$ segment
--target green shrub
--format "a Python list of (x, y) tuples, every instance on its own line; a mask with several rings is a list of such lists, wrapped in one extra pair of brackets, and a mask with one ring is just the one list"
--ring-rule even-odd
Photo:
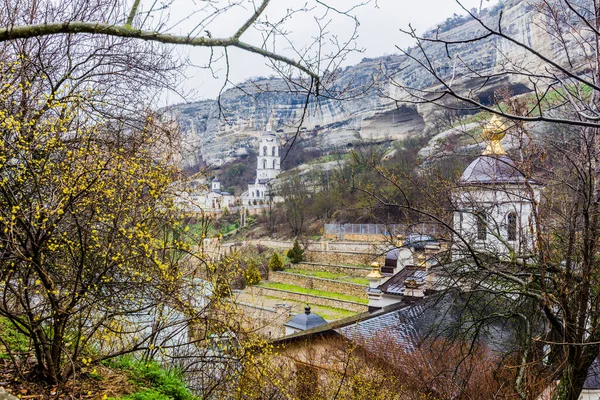
[(284, 270), (284, 266), (282, 261), (280, 257), (277, 252), (274, 252), (268, 264), (270, 270), (275, 271), (282, 271)]
[(0, 317), (0, 334), (3, 340), (10, 349), (6, 349), (0, 344), (0, 359), (9, 359), (8, 350), (14, 353), (25, 353), (29, 351), (29, 338), (17, 330), (9, 320), (3, 317)]
[(141, 391), (119, 398), (122, 400), (169, 400), (172, 398), (168, 396), (153, 389), (149, 389)]
[(246, 286), (251, 286), (257, 284), (261, 282), (262, 278), (254, 260), (251, 258), (243, 275)]
[(304, 259), (304, 250), (300, 245), (297, 239), (295, 239), (294, 243), (292, 248), (288, 250), (287, 255), (287, 256), (290, 260), (292, 263), (296, 264), (303, 261)]
[(187, 388), (178, 370), (171, 370), (163, 368), (159, 363), (152, 361), (146, 363), (129, 357), (121, 357), (117, 359), (109, 361), (105, 364), (126, 371), (130, 378), (130, 381), (138, 387), (140, 391), (123, 397), (123, 399), (132, 400), (165, 400), (169, 399), (180, 400), (192, 400), (196, 399)]

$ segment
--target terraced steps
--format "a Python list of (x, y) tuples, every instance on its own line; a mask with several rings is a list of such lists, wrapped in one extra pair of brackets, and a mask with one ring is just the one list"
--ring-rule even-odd
[(289, 300), (304, 303), (336, 308), (357, 313), (367, 311), (368, 307), (368, 299), (362, 298), (341, 293), (330, 292), (322, 290), (306, 288), (301, 286), (272, 282), (264, 282), (251, 288), (252, 292), (258, 296), (269, 296), (279, 298), (285, 303)]
[[(294, 286), (309, 290), (312, 289), (330, 293), (348, 295), (362, 300), (367, 299), (367, 295), (366, 291), (367, 287), (364, 283), (355, 283), (344, 281), (310, 276), (288, 272), (272, 272), (269, 273), (269, 283), (275, 283)], [(365, 279), (363, 278), (354, 278), (345, 276), (346, 279)], [(327, 296), (331, 298), (336, 296)]]
[[(290, 311), (292, 315), (299, 314), (304, 312), (304, 308), (307, 304), (307, 302), (292, 300), (288, 297), (283, 297), (268, 295), (260, 295), (252, 288), (247, 288), (236, 297), (236, 301), (254, 305), (256, 307), (267, 307), (273, 309), (279, 304), (284, 303), (291, 307)], [(328, 321), (333, 321), (349, 317), (356, 314), (356, 312), (340, 308), (309, 303), (311, 307), (311, 311), (319, 315)]]
[(367, 286), (369, 282), (367, 278), (359, 277), (338, 273), (331, 272), (327, 271), (309, 270), (300, 269), (296, 268), (290, 268), (283, 271), (285, 272), (314, 278), (332, 280), (347, 283), (349, 283)]
[(344, 276), (364, 278), (371, 272), (371, 268), (365, 266), (355, 265), (349, 265), (333, 264), (317, 262), (303, 262), (296, 264), (292, 264), (290, 270), (296, 270), (322, 272), (340, 275), (340, 276)]

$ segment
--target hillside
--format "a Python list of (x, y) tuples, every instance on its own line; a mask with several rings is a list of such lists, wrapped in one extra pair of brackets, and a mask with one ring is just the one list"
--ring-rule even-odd
[[(364, 59), (358, 64), (338, 71), (332, 88), (334, 92), (343, 92), (343, 100), (320, 97), (309, 102), (309, 111), (301, 128), (304, 149), (326, 152), (362, 142), (403, 139), (411, 136), (436, 133), (435, 114), (431, 106), (398, 105), (393, 99), (398, 96), (398, 90), (393, 81), (419, 88), (432, 88), (436, 82), (409, 57), (397, 54), (371, 59)], [(173, 106), (172, 110), (185, 134), (184, 162), (186, 166), (197, 164), (201, 159), (212, 165), (230, 162), (250, 154), (255, 142), (272, 112), (274, 116), (274, 129), (285, 139), (295, 132), (294, 124), (301, 119), (305, 98), (301, 93), (290, 93), (288, 84), (279, 78), (258, 78), (226, 91), (221, 97), (221, 114), (216, 99)], [(510, 35), (533, 45), (544, 52), (550, 52), (550, 38), (534, 22), (534, 14), (528, 2), (519, 0), (506, 0), (482, 13), (487, 21), (496, 20), (502, 9), (504, 30)], [(526, 54), (516, 46), (490, 37), (474, 51), (467, 49), (467, 44), (454, 46), (448, 50), (453, 54), (459, 54), (466, 63), (492, 71), (498, 68), (503, 59), (502, 54), (523, 60)], [(445, 37), (456, 39), (478, 36), (483, 30), (478, 23), (467, 17), (455, 16), (438, 25), (439, 34)], [(482, 99), (489, 98), (498, 87), (505, 87), (515, 94), (525, 93), (529, 91), (525, 81), (515, 81), (497, 77), (476, 94)], [(443, 46), (427, 45), (427, 51), (440, 63), (439, 71), (449, 74), (452, 63)], [(464, 87), (476, 87), (478, 82), (463, 77), (460, 72), (454, 84)], [(416, 50), (411, 48), (410, 53), (417, 56)]]

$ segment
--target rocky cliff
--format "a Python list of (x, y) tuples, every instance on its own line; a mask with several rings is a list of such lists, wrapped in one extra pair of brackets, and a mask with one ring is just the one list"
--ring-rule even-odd
[[(343, 93), (344, 100), (323, 97), (311, 98), (300, 130), (307, 145), (326, 151), (364, 141), (398, 140), (408, 136), (435, 132), (435, 113), (431, 106), (398, 105), (393, 99), (399, 96), (396, 82), (419, 88), (433, 87), (437, 82), (415, 62), (405, 55), (392, 55), (373, 59), (364, 59), (358, 64), (337, 72), (332, 88)], [(227, 90), (220, 99), (220, 105), (214, 100), (178, 105), (172, 108), (185, 135), (184, 161), (189, 166), (201, 159), (212, 164), (231, 161), (248, 153), (248, 148), (254, 146), (268, 119), (273, 115), (273, 127), (283, 139), (295, 133), (302, 116), (306, 98), (300, 93), (290, 93), (288, 84), (279, 78), (262, 78), (241, 84), (238, 88)], [(551, 54), (552, 49), (546, 32), (540, 28), (538, 17), (527, 0), (507, 0), (484, 12), (484, 18), (491, 21), (498, 18), (499, 12), (503, 10), (503, 26), (506, 33)], [(478, 68), (492, 71), (505, 61), (507, 56), (512, 59), (526, 59), (527, 55), (516, 45), (490, 38), (474, 47), (469, 44), (456, 45), (449, 50), (453, 54), (460, 54), (463, 61)], [(454, 17), (441, 24), (437, 33), (449, 38), (464, 38), (476, 36), (483, 31), (479, 23), (467, 17)], [(440, 74), (450, 74), (453, 62), (442, 45), (429, 44), (426, 51), (439, 63)], [(499, 78), (478, 95), (482, 98), (492, 95), (495, 88), (508, 87), (515, 93), (528, 92), (526, 82), (509, 81), (505, 78)], [(461, 79), (461, 70), (455, 84), (468, 87), (475, 84), (468, 79)], [(419, 54), (413, 48), (411, 54)]]

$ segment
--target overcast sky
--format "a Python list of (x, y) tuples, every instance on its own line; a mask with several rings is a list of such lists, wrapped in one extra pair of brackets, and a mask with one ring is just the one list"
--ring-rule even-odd
[[(420, 34), (456, 13), (465, 14), (455, 0), (373, 0), (370, 4), (360, 8), (354, 12), (360, 21), (358, 45), (364, 52), (351, 55), (344, 64), (351, 65), (358, 63), (364, 57), (375, 57), (398, 52), (395, 46), (405, 48), (412, 45), (410, 38), (400, 32), (399, 28), (407, 28), (410, 23)], [(184, 99), (171, 93), (166, 99), (167, 103), (175, 103), (216, 97), (223, 84), (226, 67), (222, 64), (215, 64), (215, 76), (209, 71), (199, 68), (187, 68), (183, 87), (191, 93)], [(258, 76), (268, 76), (273, 74), (262, 57), (233, 49), (230, 53), (230, 79), (236, 83)], [(301, 46), (307, 44), (317, 31), (312, 15), (301, 15), (291, 19), (286, 26), (289, 36), (295, 45)], [(231, 35), (250, 14), (251, 10), (245, 10), (240, 8), (220, 17), (208, 27), (213, 37)], [(195, 24), (199, 17), (195, 15), (186, 19), (193, 8), (202, 2), (198, 0), (176, 0), (173, 4), (169, 20), (174, 21), (184, 20), (171, 30), (175, 33), (182, 33)], [(267, 18), (274, 20), (288, 8), (300, 6), (311, 0), (272, 0), (265, 13)], [(188, 56), (193, 63), (200, 66), (206, 64), (210, 54), (206, 48), (181, 48), (177, 50)], [(353, 23), (346, 18), (334, 18), (329, 30), (344, 38), (348, 37), (352, 29)], [(254, 44), (261, 44), (261, 37), (258, 32), (248, 31), (242, 39)], [(355, 0), (327, 0), (328, 4), (332, 4), (341, 9), (345, 8)], [(466, 8), (479, 7), (482, 0), (460, 0)], [(496, 4), (498, 0), (483, 0), (483, 8)], [(281, 53), (290, 54), (284, 46), (280, 44)]]

